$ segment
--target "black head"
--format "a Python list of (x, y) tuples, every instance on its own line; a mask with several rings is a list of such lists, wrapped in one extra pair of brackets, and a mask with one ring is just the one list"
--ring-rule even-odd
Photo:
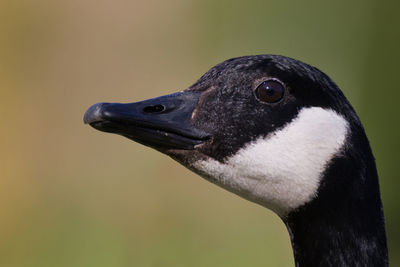
[(332, 159), (338, 157), (350, 143), (351, 133), (358, 133), (365, 136), (361, 125), (354, 111), (340, 90), (324, 73), (309, 65), (287, 57), (272, 55), (261, 55), (235, 58), (226, 61), (212, 68), (190, 87), (182, 92), (134, 103), (126, 104), (99, 103), (89, 108), (85, 115), (84, 121), (99, 130), (119, 134), (156, 149), (172, 157), (209, 180), (243, 197), (272, 209), (282, 216), (315, 198), (324, 172)]

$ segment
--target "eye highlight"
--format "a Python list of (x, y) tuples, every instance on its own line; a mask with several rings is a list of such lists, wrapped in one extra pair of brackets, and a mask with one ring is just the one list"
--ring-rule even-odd
[(271, 79), (263, 82), (256, 88), (255, 92), (256, 96), (260, 101), (268, 103), (275, 103), (279, 101), (283, 98), (285, 91), (285, 86), (279, 81), (275, 79)]

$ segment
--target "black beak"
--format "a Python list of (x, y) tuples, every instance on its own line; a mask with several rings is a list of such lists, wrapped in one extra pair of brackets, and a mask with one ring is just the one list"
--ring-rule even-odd
[(119, 134), (142, 144), (158, 149), (183, 149), (187, 150), (194, 149), (196, 145), (201, 144), (209, 139), (209, 135), (193, 126), (190, 121), (193, 112), (197, 105), (200, 95), (198, 92), (181, 92), (174, 94), (168, 95), (139, 102), (123, 104), (119, 103), (98, 103), (90, 107), (86, 112), (84, 116), (84, 123), (89, 124), (96, 129), (101, 131)]

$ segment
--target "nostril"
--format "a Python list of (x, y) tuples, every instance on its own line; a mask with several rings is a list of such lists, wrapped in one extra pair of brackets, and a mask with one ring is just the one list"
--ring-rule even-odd
[(156, 113), (161, 112), (165, 110), (165, 106), (161, 105), (151, 105), (153, 106), (148, 106), (143, 108), (143, 111), (146, 113)]

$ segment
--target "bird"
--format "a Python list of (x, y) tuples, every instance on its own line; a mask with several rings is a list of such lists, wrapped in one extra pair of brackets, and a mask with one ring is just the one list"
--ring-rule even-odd
[(384, 216), (375, 161), (364, 129), (355, 111), (338, 86), (325, 74), (317, 68), (295, 59), (279, 55), (257, 55), (232, 58), (213, 67), (187, 89), (171, 94), (133, 103), (98, 103), (91, 106), (84, 115), (84, 123), (100, 131), (121, 135), (167, 155), (207, 180), (245, 199), (270, 209), (278, 215), (286, 226), (290, 237), (296, 266), (388, 266), (388, 255)]

